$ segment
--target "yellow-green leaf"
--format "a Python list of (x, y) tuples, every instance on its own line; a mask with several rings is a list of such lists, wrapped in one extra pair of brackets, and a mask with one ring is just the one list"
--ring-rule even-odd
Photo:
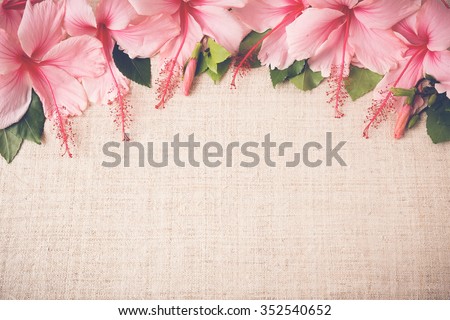
[(207, 55), (205, 55), (205, 60), (209, 70), (214, 71), (212, 72), (217, 73), (217, 64), (209, 54)]
[(224, 76), (229, 69), (231, 64), (231, 59), (228, 59), (223, 62), (218, 64), (217, 67), (217, 73), (212, 72), (212, 70), (208, 69), (206, 72), (217, 85)]
[(210, 53), (212, 61), (216, 64), (222, 63), (223, 62), (231, 56), (230, 52), (228, 52), (225, 48), (221, 46), (212, 39), (210, 37), (208, 40), (208, 46), (210, 50)]

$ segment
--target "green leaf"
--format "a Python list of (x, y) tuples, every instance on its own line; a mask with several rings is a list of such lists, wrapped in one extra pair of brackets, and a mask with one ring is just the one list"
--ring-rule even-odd
[(450, 106), (450, 100), (447, 98), (445, 93), (439, 95), (436, 102), (434, 103), (432, 107), (427, 110), (427, 131), (433, 142), (436, 144), (450, 141), (450, 112), (445, 110)]
[(14, 160), (20, 149), (24, 140), (28, 140), (40, 144), (44, 128), (45, 118), (42, 103), (36, 93), (32, 90), (32, 98), (28, 110), (22, 119), (17, 123), (7, 128), (0, 131), (0, 153), (7, 162), (10, 163)]
[(18, 137), (14, 134), (8, 129), (2, 129), (4, 130), (0, 130), (0, 153), (7, 162), (8, 164), (12, 162), (18, 153), (20, 149), (23, 142), (23, 139)]
[(32, 95), (32, 100), (28, 110), (24, 117), (16, 124), (8, 128), (8, 131), (20, 138), (33, 142), (37, 144), (41, 144), (41, 138), (44, 130), (45, 118), (42, 103), (37, 95), (33, 90)]
[(217, 67), (217, 71), (219, 72), (215, 73), (213, 72), (209, 69), (206, 71), (207, 73), (216, 84), (218, 84), (220, 81), (222, 79), (229, 69), (231, 64), (231, 59), (228, 59), (223, 62), (218, 64)]
[(229, 52), (223, 47), (216, 43), (213, 39), (209, 38), (208, 41), (208, 45), (210, 50), (210, 54), (212, 61), (216, 64), (222, 63), (223, 62), (228, 59), (231, 55), (231, 53)]
[(313, 72), (306, 64), (306, 66), (303, 72), (299, 75), (289, 80), (297, 87), (297, 88), (304, 91), (308, 91), (313, 89), (317, 87), (324, 79), (321, 74), (320, 72)]
[(294, 62), (291, 66), (286, 69), (282, 70), (276, 69), (278, 68), (272, 69), (270, 70), (270, 74), (273, 86), (275, 89), (276, 85), (277, 85), (302, 73), (305, 67), (306, 62), (307, 61), (303, 60), (302, 61), (298, 61)]
[(420, 119), (420, 115), (418, 114), (414, 114), (416, 115), (413, 115), (408, 123), (408, 129), (410, 129), (414, 128), (419, 121)]
[[(248, 35), (247, 35), (241, 43), (240, 45), (239, 52), (239, 57), (243, 58), (269, 31), (267, 31), (263, 33), (258, 33), (254, 31), (253, 31)], [(255, 49), (253, 53), (251, 56), (248, 61), (251, 68), (257, 68), (261, 67), (261, 63), (258, 59), (258, 55), (261, 47), (261, 43), (256, 50)]]
[(302, 61), (297, 61), (287, 69), (288, 73), (288, 79), (289, 79), (301, 74), (305, 69), (306, 64), (306, 60), (300, 60)]
[(287, 69), (283, 70), (279, 70), (275, 68), (276, 69), (270, 70), (270, 75), (273, 86), (275, 88), (277, 84), (284, 82), (287, 79), (288, 75), (288, 71)]
[(116, 44), (113, 51), (113, 55), (114, 61), (117, 67), (124, 76), (133, 81), (139, 84), (151, 88), (151, 64), (150, 59), (142, 59), (138, 58), (132, 59), (125, 53), (119, 49), (118, 45)]
[(346, 89), (350, 96), (353, 101), (355, 101), (373, 90), (381, 80), (382, 80), (383, 76), (369, 70), (352, 66), (351, 66), (350, 70), (350, 74), (345, 83)]
[(434, 144), (450, 141), (450, 125), (446, 124), (446, 121), (443, 121), (442, 116), (443, 115), (431, 110), (426, 111), (428, 115), (427, 122), (427, 131), (432, 140)]
[(433, 76), (432, 76), (428, 74), (425, 74), (425, 79), (426, 79), (433, 82), (433, 83), (437, 83), (436, 77), (435, 79)]

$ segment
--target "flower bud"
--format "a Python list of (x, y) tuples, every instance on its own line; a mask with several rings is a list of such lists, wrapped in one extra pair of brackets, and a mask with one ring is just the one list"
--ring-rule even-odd
[(188, 62), (187, 66), (185, 70), (183, 82), (183, 92), (185, 96), (189, 96), (190, 92), (190, 90), (192, 86), (196, 71), (197, 67), (197, 59), (194, 59), (190, 58)]
[(186, 66), (184, 73), (183, 84), (183, 92), (185, 96), (189, 96), (190, 92), (196, 72), (198, 60), (202, 46), (202, 44), (201, 43), (197, 43), (193, 53), (189, 59)]
[(416, 124), (417, 124), (420, 119), (420, 115), (416, 114), (410, 119), (410, 121), (408, 123), (408, 129), (410, 129), (414, 128)]
[(437, 96), (438, 98), (437, 94), (434, 94), (429, 98), (428, 103), (429, 106), (433, 106), (436, 102), (437, 100)]
[(409, 105), (404, 105), (400, 111), (398, 115), (397, 123), (396, 123), (394, 135), (395, 135), (395, 139), (401, 139), (404, 135), (406, 129), (412, 112), (412, 107)]

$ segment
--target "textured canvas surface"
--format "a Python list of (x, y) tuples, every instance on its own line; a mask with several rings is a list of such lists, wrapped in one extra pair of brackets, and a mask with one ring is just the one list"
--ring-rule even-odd
[(348, 141), (342, 153), (349, 167), (289, 168), (267, 168), (265, 164), (253, 169), (238, 168), (152, 168), (102, 168), (102, 145), (108, 141), (120, 139), (107, 108), (93, 107), (74, 123), (77, 143), (74, 160), (60, 156), (61, 148), (48, 124), (45, 145), (40, 147), (27, 143), (12, 165), (0, 164), (0, 299), (304, 299), (308, 298), (365, 299), (450, 298), (450, 144), (433, 146), (421, 125), (400, 142), (392, 139), (392, 120), (373, 132), (370, 141), (362, 138), (363, 123), (370, 96), (346, 107), (347, 116), (340, 120), (333, 119), (333, 110), (325, 102), (326, 83), (312, 93), (302, 93), (289, 84), (273, 90), (266, 70), (256, 70), (240, 83), (237, 92), (229, 89), (229, 74), (220, 87), (213, 85), (207, 77), (201, 77), (190, 99), (176, 95), (164, 111), (154, 110), (155, 92), (138, 86), (133, 87), (134, 122), (129, 132), (134, 141), (170, 141), (177, 132), (184, 138), (193, 132), (201, 142), (261, 141), (268, 132), (278, 142), (291, 141), (300, 146), (309, 141), (324, 142), (325, 132), (333, 132), (335, 139)]

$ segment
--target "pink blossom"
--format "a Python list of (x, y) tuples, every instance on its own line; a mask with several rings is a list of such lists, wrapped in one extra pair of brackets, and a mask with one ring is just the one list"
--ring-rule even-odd
[(158, 85), (158, 98), (160, 101), (156, 107), (162, 109), (169, 98), (173, 95), (174, 88), (178, 87), (181, 76), (181, 70), (193, 51), (197, 43), (201, 41), (204, 35), (211, 37), (218, 43), (226, 48), (229, 52), (234, 53), (238, 50), (240, 43), (248, 31), (242, 24), (229, 10), (229, 8), (242, 7), (246, 4), (246, 0), (231, 0), (227, 1), (221, 0), (129, 0), (140, 14), (152, 16), (163, 13), (172, 15), (181, 29), (180, 34), (172, 39), (161, 49), (160, 56), (163, 62), (163, 66), (160, 79)]
[(415, 14), (405, 19), (396, 25), (394, 29), (402, 37), (408, 48), (404, 57), (400, 62), (397, 68), (390, 71), (378, 85), (375, 91), (374, 102), (370, 110), (370, 115), (368, 119), (368, 124), (364, 131), (364, 136), (367, 137), (370, 127), (376, 127), (380, 122), (386, 118), (389, 111), (395, 110), (400, 108), (404, 102), (404, 98), (394, 97), (390, 89), (393, 87), (404, 88), (408, 89), (414, 87), (421, 78), (428, 74), (434, 77), (440, 82), (436, 86), (439, 92), (450, 91), (450, 52), (448, 49), (450, 46), (450, 10), (446, 9), (441, 1), (437, 0), (425, 0), (425, 2), (420, 10)]
[[(10, 33), (14, 33), (17, 32), (22, 16), (23, 11), (25, 7), (27, 0), (3, 0), (0, 5), (0, 29), (3, 29)], [(31, 3), (34, 4), (39, 2), (43, 0), (31, 0)]]
[(71, 116), (80, 115), (87, 106), (88, 102), (84, 89), (76, 78), (83, 77), (95, 77), (105, 73), (105, 66), (102, 55), (100, 42), (88, 36), (75, 37), (62, 41), (64, 35), (62, 25), (64, 10), (60, 4), (56, 4), (51, 0), (46, 0), (40, 3), (33, 5), (28, 1), (23, 17), (18, 29), (18, 37), (8, 34), (5, 30), (0, 30), (0, 97), (0, 129), (5, 128), (19, 121), (27, 111), (31, 100), (32, 87), (39, 96), (43, 104), (45, 115), (48, 119), (54, 121), (66, 152), (71, 158), (72, 154), (69, 149), (69, 133), (67, 127), (67, 119)]
[(245, 7), (232, 10), (248, 27), (257, 32), (262, 33), (270, 29), (267, 34), (250, 49), (238, 64), (233, 77), (232, 86), (235, 87), (236, 78), (239, 73), (240, 69), (244, 67), (248, 60), (257, 49), (261, 46), (258, 57), (262, 65), (269, 65), (272, 69), (276, 68), (283, 70), (287, 68), (295, 62), (295, 58), (288, 54), (288, 47), (286, 29), (309, 5), (307, 0), (284, 0), (280, 1), (258, 0), (250, 0)]
[(117, 105), (117, 109), (114, 111), (117, 123), (122, 133), (123, 140), (129, 140), (125, 132), (130, 119), (128, 104), (125, 97), (129, 92), (129, 81), (117, 68), (113, 60), (112, 55), (115, 42), (131, 57), (150, 57), (156, 54), (163, 45), (171, 38), (179, 34), (179, 28), (169, 15), (160, 14), (147, 18), (139, 17), (134, 9), (127, 0), (101, 0), (96, 8), (95, 13), (89, 5), (86, 0), (67, 0), (65, 26), (69, 34), (73, 36), (82, 35), (88, 35), (97, 37), (103, 45), (103, 54), (107, 62), (107, 71), (101, 78), (83, 78), (83, 84), (90, 100), (94, 103), (102, 104)]
[(350, 64), (353, 63), (384, 75), (402, 58), (404, 46), (391, 30), (392, 26), (404, 18), (412, 14), (420, 8), (421, 0), (363, 0), (309, 0), (309, 4), (313, 7), (308, 9), (293, 23), (287, 27), (288, 40), (290, 53), (295, 59), (300, 60), (309, 58), (309, 65), (313, 71), (321, 71), (323, 76), (330, 77), (329, 82), (331, 87), (329, 102), (334, 105), (337, 117), (343, 116), (340, 110), (348, 96), (344, 84), (344, 79), (348, 77)]

